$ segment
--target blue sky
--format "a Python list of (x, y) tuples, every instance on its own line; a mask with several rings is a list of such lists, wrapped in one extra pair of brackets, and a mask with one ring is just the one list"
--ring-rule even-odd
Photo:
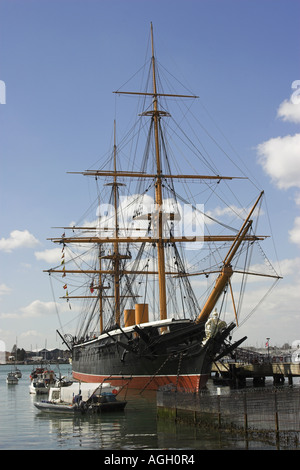
[(300, 339), (300, 287), (299, 282), (300, 260), (300, 159), (299, 150), (300, 94), (296, 92), (300, 87), (299, 53), (300, 45), (300, 2), (296, 0), (180, 0), (2, 0), (0, 4), (0, 79), (5, 86), (5, 101), (0, 97), (0, 156), (1, 160), (0, 187), (1, 220), (0, 229), (0, 338), (9, 350), (18, 338), (18, 347), (59, 347), (61, 343), (56, 337), (55, 330), (59, 326), (47, 274), (43, 273), (49, 266), (40, 254), (53, 247), (46, 239), (57, 234), (50, 227), (66, 225), (84, 212), (89, 191), (86, 187), (79, 191), (78, 180), (65, 173), (89, 168), (108, 150), (111, 143), (112, 123), (116, 113), (116, 99), (112, 92), (121, 87), (144, 62), (151, 20), (154, 26), (155, 43), (159, 61), (200, 98), (266, 194), (272, 229), (283, 278), (266, 307), (267, 315), (259, 314), (241, 332), (248, 335), (250, 344), (261, 346), (267, 336), (276, 345)]

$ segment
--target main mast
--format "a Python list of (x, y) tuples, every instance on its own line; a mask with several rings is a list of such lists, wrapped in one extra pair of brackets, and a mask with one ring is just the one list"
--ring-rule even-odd
[(158, 270), (159, 292), (160, 318), (162, 320), (167, 318), (166, 293), (165, 270), (165, 260), (163, 236), (163, 228), (162, 205), (163, 201), (162, 199), (161, 164), (159, 138), (159, 114), (157, 102), (157, 89), (156, 85), (155, 62), (153, 38), (153, 27), (151, 22), (151, 37), (152, 59), (153, 90), (153, 116), (154, 128), (155, 142), (156, 162), (157, 174), (155, 188), (155, 195), (156, 211), (158, 214), (157, 227), (158, 225), (158, 240), (157, 244), (158, 260)]
[(116, 323), (120, 325), (120, 287), (119, 280), (120, 276), (119, 269), (119, 245), (117, 239), (119, 234), (118, 223), (118, 206), (117, 181), (116, 158), (116, 149), (117, 151), (116, 142), (116, 125), (114, 120), (114, 177), (113, 188), (114, 200), (115, 222), (115, 230), (114, 234), (116, 241), (114, 241), (114, 285), (115, 307), (115, 315)]

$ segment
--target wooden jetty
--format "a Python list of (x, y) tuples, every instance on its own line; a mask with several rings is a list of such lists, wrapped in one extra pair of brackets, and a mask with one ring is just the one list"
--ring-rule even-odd
[(244, 362), (215, 362), (212, 367), (212, 377), (217, 381), (231, 381), (238, 386), (244, 384), (247, 378), (252, 378), (254, 386), (255, 385), (263, 384), (266, 377), (273, 377), (274, 384), (279, 384), (284, 382), (286, 377), (292, 386), (293, 381), (293, 377), (300, 377), (300, 363), (284, 362), (242, 363)]

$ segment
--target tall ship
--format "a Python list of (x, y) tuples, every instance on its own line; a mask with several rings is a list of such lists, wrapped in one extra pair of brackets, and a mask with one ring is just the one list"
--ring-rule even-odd
[[(163, 385), (172, 384), (181, 388), (196, 390), (204, 387), (210, 375), (212, 363), (233, 352), (245, 340), (246, 335), (233, 341), (233, 332), (239, 324), (242, 300), (245, 295), (246, 279), (259, 275), (275, 282), (280, 278), (265, 257), (261, 265), (269, 269), (259, 273), (252, 269), (254, 247), (258, 243), (258, 252), (263, 253), (261, 246), (266, 237), (257, 233), (257, 220), (264, 194), (260, 189), (248, 205), (243, 202), (247, 197), (247, 190), (241, 187), (248, 179), (243, 175), (228, 175), (223, 161), (224, 175), (217, 170), (217, 162), (209, 157), (201, 142), (199, 150), (185, 130), (181, 131), (181, 124), (186, 121), (191, 102), (199, 98), (192, 94), (177, 94), (163, 88), (159, 67), (154, 50), (153, 28), (151, 23), (150, 46), (146, 91), (116, 91), (119, 100), (131, 96), (130, 104), (138, 100), (141, 109), (136, 122), (119, 143), (116, 137), (118, 126), (115, 121), (110, 155), (97, 168), (77, 172), (94, 180), (96, 187), (95, 198), (91, 206), (91, 216), (86, 212), (80, 223), (60, 227), (62, 235), (49, 239), (61, 248), (61, 263), (45, 272), (57, 280), (63, 294), (60, 298), (71, 306), (77, 325), (71, 332), (61, 325), (59, 334), (72, 353), (72, 372), (75, 379), (85, 382), (103, 382), (107, 380), (114, 385), (128, 385), (131, 389), (154, 390)], [(184, 103), (183, 117), (178, 124), (168, 108), (168, 102), (172, 104)], [(187, 142), (185, 150), (179, 150), (176, 140)], [(235, 203), (225, 201), (225, 189), (234, 199)], [(236, 194), (237, 189), (241, 191), (243, 198)]]

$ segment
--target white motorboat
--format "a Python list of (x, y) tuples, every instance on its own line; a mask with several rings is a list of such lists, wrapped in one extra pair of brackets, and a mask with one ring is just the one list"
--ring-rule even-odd
[(125, 401), (117, 400), (118, 390), (107, 383), (106, 384), (92, 383), (82, 383), (78, 382), (65, 387), (51, 387), (49, 393), (49, 399), (34, 403), (34, 406), (41, 411), (49, 412), (68, 413), (97, 413), (111, 411), (123, 411), (127, 402)]
[(14, 372), (9, 372), (6, 379), (7, 384), (12, 385), (18, 384), (18, 380), (19, 380), (17, 376), (16, 376)]
[(43, 380), (37, 379), (33, 379), (30, 384), (29, 386), (29, 390), (30, 394), (48, 394), (49, 392), (49, 388)]

